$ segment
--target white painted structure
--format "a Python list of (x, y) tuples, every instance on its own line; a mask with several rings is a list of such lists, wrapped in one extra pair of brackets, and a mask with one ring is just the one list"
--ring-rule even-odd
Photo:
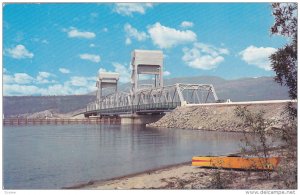
[(132, 85), (131, 94), (135, 94), (138, 91), (139, 87), (139, 76), (140, 74), (149, 75), (154, 75), (154, 82), (153, 86), (154, 88), (159, 87), (163, 87), (163, 52), (158, 50), (135, 50), (132, 52), (131, 67), (132, 67), (131, 82)]

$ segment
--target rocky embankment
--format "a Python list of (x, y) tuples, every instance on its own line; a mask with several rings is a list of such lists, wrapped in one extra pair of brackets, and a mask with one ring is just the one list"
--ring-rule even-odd
[[(167, 114), (158, 121), (147, 126), (156, 127), (172, 128), (191, 129), (205, 130), (220, 131), (238, 131), (247, 130), (242, 120), (235, 115), (235, 110), (237, 107), (237, 105), (226, 105), (222, 105), (214, 106), (191, 106), (179, 107), (171, 112)], [(264, 118), (272, 121), (272, 124), (270, 128), (280, 128), (283, 123), (284, 114), (283, 116), (282, 113), (285, 109), (286, 103), (274, 103), (270, 104), (256, 104), (242, 105), (242, 107), (247, 107), (248, 110), (254, 113), (257, 113), (261, 111), (265, 111)]]

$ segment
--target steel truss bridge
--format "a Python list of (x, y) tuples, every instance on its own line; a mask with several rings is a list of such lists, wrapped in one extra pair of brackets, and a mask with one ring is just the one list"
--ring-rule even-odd
[(206, 84), (177, 84), (168, 86), (156, 88), (142, 89), (136, 92), (136, 94), (131, 95), (130, 93), (118, 92), (108, 95), (104, 97), (99, 101), (93, 102), (88, 104), (86, 113), (84, 114), (89, 116), (94, 115), (115, 115), (135, 113), (141, 114), (150, 113), (160, 113), (172, 110), (179, 106), (182, 106), (186, 104), (196, 104), (211, 103), (216, 102), (218, 98), (212, 85)]
[[(116, 73), (99, 72), (99, 80), (96, 85), (98, 88), (96, 101), (88, 104), (87, 107), (85, 114), (84, 112), (85, 117), (96, 116), (116, 116), (124, 114), (137, 114), (141, 115), (146, 114), (164, 113), (172, 110), (179, 106), (183, 106), (189, 104), (199, 104), (212, 103), (216, 102), (218, 98), (213, 86), (210, 84), (185, 84), (179, 83), (167, 86), (163, 86), (162, 57), (162, 52), (160, 51), (134, 50), (131, 64), (132, 66), (132, 74), (131, 79), (132, 87), (130, 92), (117, 91), (117, 83), (120, 76)], [(154, 85), (139, 85), (138, 74), (143, 74), (154, 75)], [(103, 96), (102, 91), (103, 88), (116, 88), (113, 93)]]

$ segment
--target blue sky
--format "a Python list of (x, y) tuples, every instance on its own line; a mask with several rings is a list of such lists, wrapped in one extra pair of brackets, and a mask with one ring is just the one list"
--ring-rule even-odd
[(234, 79), (245, 77), (273, 76), (274, 72), (270, 68), (268, 56), (286, 43), (287, 39), (277, 36), (271, 36), (269, 30), (274, 21), (269, 3), (163, 3), (159, 4), (145, 3), (104, 3), (66, 4), (6, 4), (3, 9), (3, 95), (55, 95), (84, 94), (95, 90), (95, 82), (99, 71), (115, 71), (120, 73), (121, 77), (120, 82), (128, 82), (130, 75), (129, 64), (132, 50), (137, 49), (162, 50), (165, 56), (164, 63), (164, 72), (165, 78), (170, 78), (208, 75), (219, 76), (226, 79)]

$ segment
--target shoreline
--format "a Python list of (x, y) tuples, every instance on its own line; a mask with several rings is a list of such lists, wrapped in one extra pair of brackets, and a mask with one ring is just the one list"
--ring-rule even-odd
[(95, 185), (96, 184), (103, 184), (111, 181), (120, 180), (126, 179), (144, 174), (147, 174), (162, 170), (164, 170), (178, 167), (187, 165), (191, 165), (192, 162), (191, 161), (188, 161), (184, 162), (175, 164), (167, 165), (156, 168), (150, 169), (143, 171), (129, 174), (121, 176), (113, 177), (108, 179), (98, 180), (91, 180), (88, 182), (76, 184), (72, 186), (66, 187), (62, 187), (62, 189), (80, 189)]
[[(64, 189), (105, 190), (117, 190), (140, 189), (216, 189), (215, 186), (210, 186), (214, 179), (214, 173), (219, 172), (226, 177), (230, 177), (234, 181), (233, 184), (227, 184), (229, 189), (271, 189), (277, 185), (278, 181), (267, 181), (263, 182), (255, 181), (265, 172), (261, 171), (253, 171), (225, 169), (210, 168), (204, 167), (196, 167), (191, 165), (191, 161), (187, 161), (185, 162), (163, 166), (156, 168), (130, 174), (102, 180), (92, 180), (85, 183), (81, 183), (71, 186), (61, 188)], [(287, 149), (283, 146), (279, 147), (274, 147), (267, 150), (273, 154), (281, 153), (279, 151)], [(257, 152), (247, 151), (245, 152), (233, 153), (227, 155), (250, 156)], [(247, 186), (246, 183), (250, 178), (252, 186)], [(181, 183), (191, 184), (184, 187)], [(226, 179), (224, 179), (224, 183), (231, 183)], [(197, 180), (197, 175), (200, 175), (201, 180)], [(272, 174), (276, 177), (276, 172), (273, 170)], [(253, 176), (247, 176), (251, 174)]]

